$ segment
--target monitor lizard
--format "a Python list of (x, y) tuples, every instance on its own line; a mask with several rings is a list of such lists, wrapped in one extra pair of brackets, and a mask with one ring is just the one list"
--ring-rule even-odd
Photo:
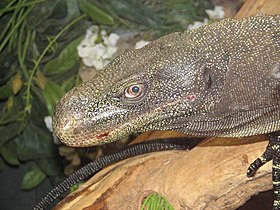
[(275, 198), (273, 208), (280, 209), (280, 165), (279, 161), (280, 151), (280, 96), (280, 15), (260, 15), (239, 20), (227, 19), (193, 30), (178, 32), (163, 36), (140, 49), (125, 52), (113, 60), (91, 80), (73, 88), (58, 103), (55, 110), (53, 123), (54, 133), (67, 145), (77, 147), (84, 147), (102, 144), (118, 140), (132, 133), (150, 130), (174, 130), (195, 136), (220, 137), (242, 137), (268, 133), (269, 143), (263, 155), (252, 163), (247, 172), (247, 176), (253, 176), (260, 166), (273, 159), (273, 182)]

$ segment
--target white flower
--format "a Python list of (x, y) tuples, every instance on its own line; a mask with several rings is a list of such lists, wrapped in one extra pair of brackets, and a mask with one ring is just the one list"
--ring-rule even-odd
[(205, 11), (209, 17), (209, 18), (214, 19), (220, 19), (224, 18), (225, 12), (224, 14), (224, 10), (222, 6), (216, 6), (215, 5), (214, 10), (205, 10)]
[(96, 26), (92, 26), (88, 28), (86, 32), (85, 38), (82, 41), (79, 46), (84, 47), (88, 47), (86, 46), (91, 45), (91, 43), (93, 43), (97, 40), (98, 36), (98, 27)]
[(112, 57), (117, 51), (117, 48), (115, 47), (108, 47), (107, 50), (107, 54), (111, 56), (108, 57)]
[(141, 40), (139, 41), (135, 44), (135, 49), (137, 49), (141, 48), (150, 43), (149, 41)]
[(208, 19), (206, 17), (203, 22), (198, 21), (194, 21), (194, 23), (189, 25), (188, 24), (188, 29), (191, 30), (195, 29), (207, 24), (208, 23)]
[(104, 61), (102, 59), (96, 60), (98, 59), (92, 59), (90, 64), (92, 64), (89, 66), (94, 66), (97, 70), (102, 69), (105, 65), (104, 66)]
[[(52, 121), (52, 117), (50, 116), (45, 116), (44, 119), (45, 124), (49, 131), (53, 133)], [(53, 134), (53, 140), (55, 144), (61, 144), (61, 143), (57, 137)]]
[(46, 126), (49, 130), (49, 131), (53, 132), (52, 123), (52, 117), (50, 116), (46, 116), (45, 115), (44, 120)]
[(86, 66), (93, 66), (98, 70), (103, 68), (113, 57), (117, 51), (116, 45), (119, 38), (118, 34), (112, 33), (108, 36), (104, 30), (103, 29), (100, 33), (102, 38), (102, 42), (100, 43), (96, 43), (96, 42), (98, 38), (98, 32), (99, 30), (97, 26), (91, 26), (87, 31), (84, 39), (77, 48), (79, 56), (81, 57), (83, 61)]
[(119, 38), (119, 36), (117, 34), (113, 33), (112, 33), (108, 36), (110, 37), (104, 36), (103, 35), (104, 44), (108, 46), (114, 46), (116, 45)]
[[(211, 20), (212, 19), (220, 19), (224, 18), (224, 11), (222, 6), (216, 6), (215, 5), (214, 10), (205, 10), (205, 11)], [(188, 29), (190, 30), (195, 29), (207, 24), (208, 23), (208, 19), (206, 17), (203, 22), (196, 21), (192, 24), (188, 25)]]

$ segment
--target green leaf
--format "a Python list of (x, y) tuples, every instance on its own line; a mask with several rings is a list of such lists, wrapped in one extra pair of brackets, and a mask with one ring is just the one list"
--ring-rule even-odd
[(7, 147), (4, 146), (0, 149), (0, 153), (2, 157), (5, 161), (11, 165), (16, 166), (20, 165), (19, 164), (19, 162), (15, 154)]
[(42, 91), (44, 99), (45, 99), (46, 104), (49, 114), (52, 115), (54, 108), (59, 99), (65, 94), (65, 91), (59, 85), (52, 81), (48, 81), (48, 82), (45, 89)]
[(146, 197), (142, 203), (141, 208), (141, 210), (174, 210), (174, 209), (170, 204), (166, 198), (156, 193), (152, 193)]
[(76, 190), (86, 182), (80, 182), (76, 184), (71, 187), (70, 186), (70, 191), (71, 193), (75, 191)]
[(72, 76), (68, 78), (69, 79), (64, 80), (62, 84), (62, 88), (66, 91), (68, 91), (75, 86), (76, 80), (77, 80), (77, 76), (75, 75)]
[(49, 115), (46, 105), (45, 101), (41, 92), (41, 91), (37, 90), (39, 91), (37, 92), (32, 95), (33, 97), (31, 101), (32, 110), (31, 111), (30, 116), (30, 120), (39, 127), (44, 128), (45, 126), (44, 117)]
[(149, 28), (157, 28), (160, 24), (160, 20), (155, 10), (148, 7), (140, 1), (138, 0), (129, 0), (131, 1), (124, 0), (120, 0), (116, 1), (112, 0), (103, 0), (102, 2), (104, 6), (107, 10), (112, 11), (118, 15), (119, 17), (132, 21), (136, 23), (141, 24)]
[(32, 28), (35, 27), (41, 23), (51, 15), (54, 9), (59, 1), (60, 0), (48, 0), (43, 3), (36, 5), (27, 18), (27, 22), (28, 26)]
[(61, 168), (61, 167), (57, 159), (51, 158), (45, 158), (43, 159), (37, 159), (36, 162), (37, 165), (44, 173), (45, 174), (49, 176), (58, 176), (63, 174)]
[(2, 161), (1, 160), (0, 158), (0, 172), (4, 170), (4, 166)]
[(20, 97), (13, 97), (13, 102), (12, 107), (8, 108), (7, 109), (7, 105), (6, 107), (7, 101), (4, 108), (0, 114), (0, 126), (5, 125), (6, 125), (13, 122), (17, 122), (21, 115), (20, 110), (22, 110), (22, 102)]
[(33, 124), (29, 124), (31, 125), (26, 126), (21, 135), (16, 138), (15, 139), (15, 140), (17, 151), (18, 158), (23, 161), (34, 160), (40, 158), (50, 158), (54, 156), (55, 147), (52, 141), (52, 134)]
[(62, 182), (64, 179), (65, 181), (66, 176), (63, 174), (59, 176), (50, 176), (49, 178), (51, 182), (52, 185), (55, 186)]
[(52, 13), (50, 17), (47, 18), (39, 25), (35, 28), (41, 32), (44, 32), (48, 34), (55, 34), (59, 32), (63, 26), (67, 25), (70, 22), (74, 19), (78, 17), (80, 14), (79, 8), (77, 0), (59, 0), (57, 4)]
[(5, 99), (12, 95), (13, 94), (12, 91), (12, 87), (10, 83), (7, 84), (0, 87), (0, 99)]
[(48, 62), (45, 66), (44, 71), (46, 74), (47, 75), (51, 75), (61, 73), (63, 73), (71, 68), (76, 64), (79, 59), (78, 53), (77, 51), (77, 47), (80, 43), (82, 40), (84, 36), (80, 36), (80, 37), (74, 40), (64, 48), (64, 49), (58, 57)]
[(29, 163), (27, 167), (27, 171), (26, 171), (24, 176), (23, 179), (21, 187), (24, 190), (28, 190), (32, 189), (40, 184), (46, 177), (46, 176), (39, 168), (35, 163)]
[(14, 122), (4, 126), (0, 126), (0, 137), (1, 135), (0, 142), (0, 147), (2, 146), (8, 141), (18, 135), (18, 134), (20, 130), (20, 124), (18, 122)]
[(111, 16), (100, 9), (91, 3), (87, 2), (87, 0), (80, 0), (79, 3), (80, 9), (85, 13), (90, 16), (91, 19), (96, 22), (102, 24), (112, 25), (114, 24), (114, 20)]

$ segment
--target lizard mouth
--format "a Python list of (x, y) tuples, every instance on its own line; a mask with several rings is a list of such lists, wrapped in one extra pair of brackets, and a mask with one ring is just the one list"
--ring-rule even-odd
[(108, 136), (109, 134), (109, 132), (105, 132), (107, 133), (102, 133), (98, 135), (96, 135), (97, 140), (98, 139), (101, 139)]
[(104, 142), (108, 142), (109, 141), (111, 132), (95, 133), (95, 132), (79, 130), (81, 131), (77, 132), (77, 129), (72, 129), (74, 130), (69, 130), (68, 132), (62, 131), (57, 131), (55, 132), (56, 136), (60, 139), (62, 143), (66, 144), (67, 146), (76, 147), (86, 147), (98, 145), (100, 144), (104, 144)]
[(59, 138), (61, 142), (69, 146), (76, 147), (85, 147), (102, 144), (108, 142), (110, 138), (110, 134), (115, 130), (105, 131), (107, 130), (94, 131), (92, 130), (80, 123), (77, 122), (79, 121), (72, 116), (68, 116), (66, 117), (59, 118), (54, 119), (53, 124), (53, 126), (54, 134)]
[(116, 124), (112, 124), (108, 125), (106, 123), (102, 127), (102, 122), (107, 120), (111, 116), (116, 113), (118, 114), (124, 110), (117, 111), (115, 112), (111, 111), (110, 113), (102, 113), (93, 117), (89, 118), (85, 118), (81, 114), (74, 111), (72, 113), (66, 112), (59, 114), (58, 112), (54, 115), (53, 122), (53, 130), (55, 135), (59, 138), (61, 142), (69, 146), (76, 147), (86, 147), (104, 144), (121, 139), (126, 135), (129, 130), (127, 128), (128, 123), (123, 124), (126, 126)]

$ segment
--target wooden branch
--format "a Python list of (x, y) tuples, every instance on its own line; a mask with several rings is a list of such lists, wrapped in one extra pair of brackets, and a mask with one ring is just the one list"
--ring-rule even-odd
[(255, 177), (250, 179), (246, 177), (246, 171), (250, 163), (264, 151), (267, 143), (262, 136), (257, 138), (237, 139), (225, 139), (219, 138), (209, 139), (190, 151), (176, 151), (160, 152), (128, 159), (105, 169), (92, 178), (78, 190), (58, 205), (56, 209), (65, 209), (78, 210), (86, 208), (93, 209), (137, 209), (143, 194), (152, 190), (166, 196), (175, 209), (234, 209), (241, 205), (253, 195), (261, 191), (271, 189), (272, 185), (271, 178), (271, 164), (267, 164), (260, 169)]
[[(213, 138), (205, 140), (201, 144), (190, 151), (175, 151), (161, 152), (139, 156), (125, 160), (106, 168), (92, 178), (76, 191), (59, 203), (55, 209), (71, 210), (90, 209), (98, 210), (102, 209), (138, 209), (141, 202), (144, 196), (147, 192), (154, 191), (165, 196), (174, 207), (176, 209), (190, 209), (194, 210), (199, 209), (234, 209), (242, 205), (253, 195), (272, 188), (271, 173), (271, 163), (264, 165), (257, 173), (255, 177), (251, 178), (246, 178), (246, 172), (250, 163), (264, 152), (267, 142), (264, 136), (244, 138)], [(247, 0), (236, 16), (238, 18), (254, 15), (259, 11), (265, 14), (275, 14), (280, 12), (280, 7), (279, 0)], [(166, 137), (182, 135), (171, 132), (148, 132), (140, 136), (137, 141), (151, 138)]]
[(244, 4), (237, 14), (236, 14), (235, 18), (242, 18), (250, 16), (254, 16), (258, 14), (258, 13), (269, 14), (279, 14), (280, 12), (280, 5), (278, 0), (246, 0)]

